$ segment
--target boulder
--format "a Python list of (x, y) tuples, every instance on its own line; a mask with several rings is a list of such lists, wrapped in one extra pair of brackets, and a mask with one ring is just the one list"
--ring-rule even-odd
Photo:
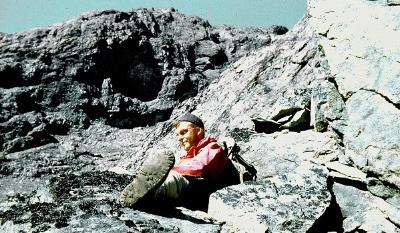
[(353, 109), (348, 115), (349, 121), (344, 136), (344, 142), (346, 149), (346, 154), (353, 163), (362, 170), (383, 181), (400, 188), (400, 179), (399, 175), (400, 167), (400, 151), (399, 142), (400, 140), (398, 132), (400, 131), (400, 110), (380, 95), (369, 91), (359, 91), (350, 98), (346, 104), (348, 109)]
[(305, 232), (311, 229), (316, 220), (321, 217), (325, 210), (330, 205), (330, 194), (326, 187), (327, 171), (323, 167), (310, 163), (304, 162), (291, 172), (252, 183), (247, 183), (226, 188), (211, 195), (209, 206), (209, 214), (218, 219), (222, 219), (234, 227), (240, 229), (240, 232)]
[(359, 231), (370, 232), (398, 232), (398, 228), (397, 226), (399, 219), (398, 209), (391, 207), (383, 200), (374, 196), (369, 193), (350, 186), (346, 186), (337, 183), (333, 185), (333, 191), (335, 194), (336, 200), (340, 208), (344, 218), (343, 223), (343, 228), (345, 232)]

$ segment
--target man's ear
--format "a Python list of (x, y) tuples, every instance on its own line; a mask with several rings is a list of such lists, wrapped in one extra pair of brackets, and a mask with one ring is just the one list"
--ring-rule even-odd
[(200, 137), (204, 137), (204, 129), (200, 127), (197, 127), (198, 131), (197, 129), (197, 135)]

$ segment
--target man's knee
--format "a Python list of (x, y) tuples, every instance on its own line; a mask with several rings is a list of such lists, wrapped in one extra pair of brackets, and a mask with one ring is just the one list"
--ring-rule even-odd
[(154, 194), (155, 199), (178, 199), (184, 191), (188, 188), (189, 184), (189, 182), (185, 177), (178, 173), (174, 171), (170, 171), (165, 180), (160, 187), (156, 190), (155, 195)]

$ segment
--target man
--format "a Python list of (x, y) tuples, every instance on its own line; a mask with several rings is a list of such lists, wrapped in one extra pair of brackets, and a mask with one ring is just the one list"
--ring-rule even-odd
[[(125, 206), (133, 206), (147, 195), (147, 199), (158, 200), (171, 200), (175, 201), (189, 196), (194, 187), (199, 184), (203, 184), (202, 189), (203, 193), (211, 192), (218, 187), (223, 186), (225, 177), (230, 163), (229, 159), (222, 148), (217, 144), (217, 140), (212, 136), (205, 137), (204, 125), (202, 120), (197, 116), (188, 113), (179, 118), (176, 122), (175, 127), (175, 131), (179, 142), (185, 152), (175, 164), (174, 157), (171, 153), (163, 153), (160, 155), (150, 155), (143, 164), (138, 174), (128, 186), (121, 192), (120, 202)], [(149, 179), (150, 175), (154, 177)]]

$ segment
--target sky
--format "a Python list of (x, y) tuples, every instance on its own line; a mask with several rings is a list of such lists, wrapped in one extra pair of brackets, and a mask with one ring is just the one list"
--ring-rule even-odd
[(223, 24), (241, 26), (254, 26), (267, 27), (273, 25), (283, 25), (290, 28), (303, 16), (306, 10), (306, 0), (0, 0), (0, 32), (5, 32), (10, 33), (24, 31), (38, 27), (45, 27), (49, 25), (62, 22), (86, 12), (110, 9), (125, 11), (143, 7), (149, 8), (152, 7), (159, 8), (174, 7), (177, 11), (185, 14), (198, 16), (209, 21), (211, 25), (221, 25)]

